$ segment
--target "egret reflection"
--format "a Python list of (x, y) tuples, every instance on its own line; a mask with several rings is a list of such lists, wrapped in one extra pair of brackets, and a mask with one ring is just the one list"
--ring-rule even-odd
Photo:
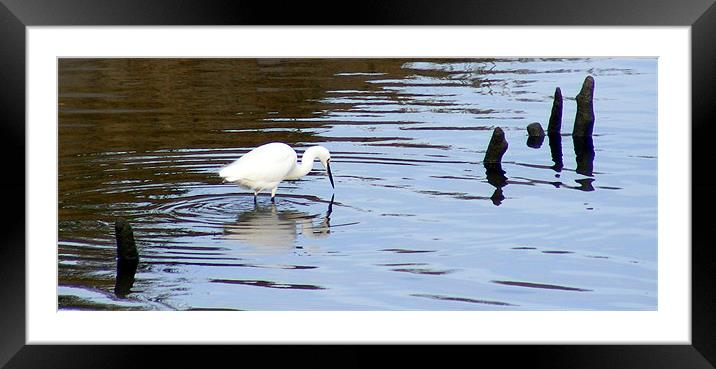
[(332, 197), (324, 216), (293, 210), (279, 210), (275, 204), (265, 205), (255, 204), (254, 208), (238, 215), (236, 221), (224, 225), (224, 238), (237, 241), (256, 248), (254, 251), (261, 253), (280, 253), (293, 251), (299, 234), (306, 238), (313, 239), (319, 239), (327, 237), (330, 232), (330, 218), (334, 198)]

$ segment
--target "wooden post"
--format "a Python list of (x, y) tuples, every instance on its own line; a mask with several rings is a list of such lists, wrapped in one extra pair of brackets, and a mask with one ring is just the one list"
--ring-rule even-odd
[(494, 130), (485, 155), (483, 164), (487, 170), (498, 170), (502, 173), (501, 164), (501, 160), (508, 147), (503, 130), (498, 126)]
[(573, 131), (572, 135), (576, 137), (591, 137), (592, 135), (595, 118), (593, 107), (593, 96), (595, 84), (594, 78), (591, 76), (587, 76), (579, 93), (576, 97), (577, 107)]
[(561, 91), (559, 87), (557, 87), (554, 94), (554, 98), (551, 113), (549, 120), (548, 127), (548, 134), (551, 135), (560, 134), (562, 121), (562, 112), (563, 100)]

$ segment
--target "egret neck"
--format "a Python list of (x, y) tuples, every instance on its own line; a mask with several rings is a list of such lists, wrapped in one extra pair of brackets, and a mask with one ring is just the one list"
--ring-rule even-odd
[(318, 158), (327, 171), (332, 187), (335, 187), (330, 168), (330, 153), (326, 148), (319, 146), (314, 146), (306, 149), (301, 158), (301, 164), (296, 163), (293, 168), (286, 177), (286, 179), (291, 180), (298, 179), (308, 174), (312, 168), (314, 160)]

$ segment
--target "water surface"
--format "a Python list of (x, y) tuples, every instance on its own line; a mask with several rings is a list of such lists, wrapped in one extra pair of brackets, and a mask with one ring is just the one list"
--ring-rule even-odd
[[(59, 309), (260, 310), (655, 310), (657, 306), (657, 59), (563, 59), (60, 59), (59, 64), (59, 246)], [(250, 191), (222, 182), (215, 172), (252, 148), (273, 141), (287, 142), (300, 154), (309, 146), (319, 144), (331, 150), (335, 191), (318, 163), (306, 178), (280, 184), (275, 205), (264, 194), (255, 205)], [(125, 294), (115, 294), (116, 271), (114, 221), (121, 216), (133, 225), (142, 260)], [(596, 78), (593, 152), (570, 137), (576, 106), (574, 98), (587, 74)], [(565, 98), (561, 140), (546, 140), (538, 147), (527, 146), (526, 125), (539, 121), (546, 130), (555, 88), (559, 86)], [(509, 143), (501, 177), (487, 175), (481, 162), (494, 127), (502, 127)]]

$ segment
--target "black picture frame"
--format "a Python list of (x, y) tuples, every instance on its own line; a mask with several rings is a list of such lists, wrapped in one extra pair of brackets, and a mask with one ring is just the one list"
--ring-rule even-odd
[(327, 351), (330, 355), (306, 355), (316, 350), (312, 347), (290, 346), (257, 346), (25, 345), (25, 195), (25, 30), (27, 26), (80, 25), (518, 25), (535, 26), (556, 25), (579, 26), (691, 26), (692, 118), (691, 130), (692, 144), (691, 178), (683, 178), (683, 192), (671, 194), (691, 203), (692, 244), (668, 246), (692, 248), (692, 345), (480, 345), (442, 346), (441, 365), (450, 365), (451, 361), (473, 364), (496, 362), (503, 366), (562, 368), (711, 368), (716, 361), (716, 289), (713, 285), (716, 267), (713, 249), (716, 245), (710, 238), (711, 212), (716, 202), (711, 194), (716, 186), (709, 169), (713, 153), (708, 141), (714, 136), (716, 112), (716, 7), (713, 0), (608, 0), (577, 2), (565, 0), (536, 1), (514, 0), (461, 2), (456, 0), (426, 1), (400, 1), (322, 3), (290, 2), (173, 0), (0, 0), (0, 120), (4, 135), (0, 149), (5, 177), (0, 186), (4, 192), (0, 250), (0, 363), (4, 368), (72, 368), (185, 367), (192, 358), (201, 360), (201, 367), (214, 367), (213, 361), (240, 365), (256, 359), (264, 363), (269, 357), (273, 365), (296, 364), (308, 359), (311, 366), (319, 363), (343, 365), (348, 358), (353, 365), (390, 365), (412, 359), (424, 359), (430, 352), (402, 346), (331, 346)]

